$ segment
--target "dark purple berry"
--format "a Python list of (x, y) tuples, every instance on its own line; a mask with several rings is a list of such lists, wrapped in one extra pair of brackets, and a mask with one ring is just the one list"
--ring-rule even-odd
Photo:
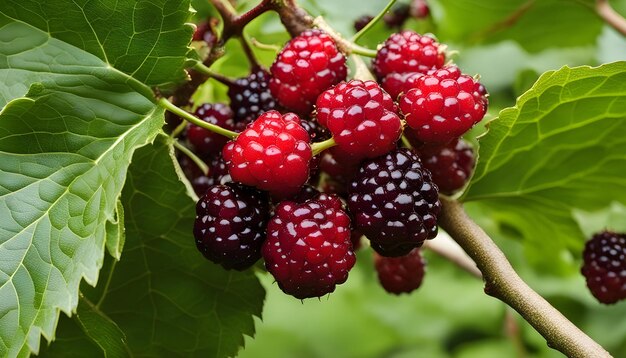
[(616, 233), (608, 231), (603, 231), (593, 236), (586, 244), (583, 253), (583, 258), (584, 262), (581, 271), (585, 277), (588, 288), (598, 301), (605, 304), (612, 304), (617, 302), (626, 298), (626, 234)]

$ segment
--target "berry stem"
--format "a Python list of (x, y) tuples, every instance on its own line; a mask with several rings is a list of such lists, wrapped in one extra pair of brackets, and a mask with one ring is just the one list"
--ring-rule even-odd
[(397, 0), (390, 0), (383, 10), (379, 13), (365, 26), (359, 31), (351, 38), (351, 42), (355, 43), (367, 32), (379, 21), (383, 18), (385, 14), (389, 11), (396, 1)]
[(351, 60), (355, 63), (355, 68), (354, 79), (357, 79), (365, 81), (368, 80), (375, 80), (375, 78), (361, 57), (353, 54), (354, 55), (350, 55)]
[(440, 232), (436, 238), (432, 240), (426, 240), (424, 243), (423, 248), (431, 251), (441, 257), (451, 262), (478, 279), (482, 279), (482, 274), (473, 260), (451, 237), (444, 232)]
[(167, 110), (196, 125), (203, 128), (215, 133), (222, 135), (230, 139), (234, 138), (239, 134), (216, 125), (203, 121), (200, 119), (180, 108), (176, 106), (164, 98), (160, 98), (158, 103)]
[(442, 196), (440, 199), (442, 203), (442, 209), (439, 219), (439, 224), (469, 255), (476, 263), (483, 275), (486, 293), (504, 302), (514, 309), (546, 339), (549, 346), (570, 357), (610, 357), (610, 354), (577, 327), (524, 282), (515, 271), (503, 253), (482, 228), (475, 223), (465, 212), (460, 202)]
[(178, 140), (173, 140), (173, 146), (192, 160), (200, 169), (204, 175), (207, 175), (209, 171), (209, 168), (207, 164), (188, 148), (180, 143)]
[(413, 147), (408, 138), (403, 134), (402, 133), (401, 140), (403, 144), (406, 148), (413, 149)]
[(240, 43), (252, 68), (259, 68), (261, 67), (252, 49), (248, 40), (243, 33), (239, 36)]
[(280, 46), (270, 44), (266, 44), (259, 41), (255, 38), (251, 38), (250, 41), (252, 46), (253, 46), (261, 50), (272, 51), (276, 53), (280, 52), (281, 49)]
[(341, 51), (347, 55), (356, 54), (368, 57), (375, 57), (377, 52), (376, 50), (372, 50), (358, 45), (346, 39), (329, 25), (326, 22), (323, 17), (319, 16), (313, 21), (314, 25), (318, 27), (325, 32), (334, 39), (337, 45)]
[(614, 10), (611, 6), (608, 0), (596, 0), (596, 4), (595, 8), (598, 15), (609, 25), (624, 36), (626, 36), (626, 19)]
[(183, 121), (171, 132), (170, 137), (173, 138), (177, 138), (184, 130), (187, 125), (187, 121)]
[(375, 50), (370, 49), (351, 43), (349, 47), (349, 51), (350, 53), (368, 57), (372, 58), (376, 57), (377, 51)]
[(316, 143), (311, 144), (312, 154), (314, 157), (326, 149), (330, 148), (336, 145), (334, 138), (331, 138), (324, 141)]
[(193, 67), (193, 69), (209, 77), (214, 79), (223, 84), (229, 87), (234, 86), (235, 82), (231, 79), (215, 72), (202, 63), (198, 62)]

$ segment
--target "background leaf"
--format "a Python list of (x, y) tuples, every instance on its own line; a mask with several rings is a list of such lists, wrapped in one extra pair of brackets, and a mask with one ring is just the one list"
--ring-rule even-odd
[(493, 0), (437, 0), (432, 7), (437, 21), (437, 34), (442, 40), (472, 45), (480, 43), (492, 43), (507, 40), (515, 41), (528, 51), (535, 52), (556, 47), (588, 46), (595, 44), (596, 38), (600, 35), (603, 23), (596, 15), (593, 8), (593, 2), (550, 0), (511, 0), (507, 1)]
[(10, 80), (0, 83), (0, 92), (6, 101), (24, 94), (22, 84), (17, 90), (13, 86), (20, 76), (30, 88), (27, 96), (11, 100), (0, 113), (0, 202), (0, 318), (0, 356), (28, 355), (29, 350), (38, 351), (40, 334), (52, 339), (60, 309), (67, 313), (77, 306), (79, 284), (82, 277), (94, 285), (102, 262), (105, 239), (115, 221), (116, 204), (125, 179), (127, 166), (135, 149), (151, 141), (163, 124), (163, 111), (154, 105), (150, 89), (112, 68), (91, 54), (52, 38), (40, 30), (8, 19), (0, 14), (0, 37), (5, 40), (0, 51), (0, 70)]
[(5, 0), (0, 3), (0, 12), (16, 22), (23, 22), (36, 27), (55, 38), (84, 50), (96, 56), (106, 63), (150, 86), (166, 86), (185, 79), (184, 65), (193, 30), (192, 24), (185, 24), (191, 17), (190, 0), (144, 0), (132, 1), (110, 0), (93, 1), (85, 0), (53, 0), (49, 1), (27, 0)]
[[(491, 215), (520, 234), (537, 255), (530, 255), (535, 262), (543, 261), (546, 269), (556, 270), (560, 266), (553, 261), (561, 261), (565, 267), (569, 259), (562, 249), (570, 248), (580, 252), (584, 239), (572, 216), (572, 209), (597, 210), (606, 206), (612, 201), (626, 202), (626, 154), (623, 150), (626, 140), (626, 62), (618, 62), (598, 67), (565, 68), (545, 73), (531, 89), (518, 99), (516, 107), (505, 109), (489, 126), (489, 131), (480, 141), (479, 160), (473, 180), (464, 198), (465, 202), (480, 200), (486, 215)], [(540, 254), (544, 249), (553, 255)]]
[(154, 145), (147, 146), (137, 151), (129, 170), (129, 177), (122, 196), (124, 207), (127, 239), (121, 261), (108, 260), (102, 272), (109, 272), (109, 277), (94, 289), (85, 286), (84, 291), (104, 314), (113, 319), (126, 335), (129, 347), (135, 355), (147, 357), (179, 356), (218, 357), (234, 356), (244, 343), (243, 335), (254, 335), (254, 316), (260, 317), (265, 293), (253, 272), (226, 271), (204, 259), (196, 248), (192, 232), (196, 204), (186, 194), (187, 190), (176, 174), (167, 137), (160, 136)]

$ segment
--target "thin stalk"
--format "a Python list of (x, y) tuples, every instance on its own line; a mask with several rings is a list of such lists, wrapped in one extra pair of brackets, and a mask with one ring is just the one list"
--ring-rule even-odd
[(182, 121), (172, 132), (170, 135), (171, 138), (176, 138), (183, 132), (187, 125), (187, 123), (186, 121)]
[(209, 171), (209, 168), (207, 164), (188, 148), (180, 143), (177, 139), (173, 141), (173, 146), (188, 157), (199, 167), (203, 174), (207, 175)]
[(318, 155), (320, 153), (326, 149), (330, 148), (336, 145), (334, 138), (331, 138), (324, 141), (312, 144), (311, 147), (313, 155), (314, 156)]
[(239, 134), (221, 127), (204, 121), (176, 106), (164, 98), (160, 98), (158, 102), (162, 107), (188, 121), (198, 126), (231, 139), (235, 138)]
[(596, 0), (596, 11), (599, 16), (609, 25), (624, 36), (626, 36), (626, 20), (623, 16), (616, 12), (610, 4), (608, 0)]
[(394, 4), (397, 0), (390, 0), (383, 10), (377, 15), (365, 26), (359, 31), (351, 38), (351, 42), (355, 43), (367, 32), (379, 21), (381, 20)]
[(214, 79), (223, 84), (229, 87), (235, 85), (235, 82), (231, 79), (227, 77), (213, 71), (205, 65), (203, 63), (197, 62), (193, 67), (194, 70), (209, 77)]

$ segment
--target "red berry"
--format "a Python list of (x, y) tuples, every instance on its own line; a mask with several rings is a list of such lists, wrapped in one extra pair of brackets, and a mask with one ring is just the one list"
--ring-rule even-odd
[(408, 92), (411, 89), (416, 87), (417, 80), (425, 74), (418, 72), (408, 72), (406, 73), (392, 73), (384, 77), (381, 83), (382, 88), (390, 94), (393, 99), (397, 99), (400, 94)]
[(374, 72), (379, 80), (392, 73), (420, 72), (425, 73), (434, 68), (440, 68), (444, 65), (445, 59), (445, 55), (441, 46), (431, 37), (421, 35), (409, 30), (406, 30), (399, 33), (392, 34), (384, 43), (378, 52), (372, 63)]
[(280, 195), (288, 195), (296, 193), (309, 177), (309, 163), (312, 153), (310, 145), (309, 135), (301, 125), (299, 117), (292, 113), (282, 115), (277, 111), (268, 111), (263, 114), (233, 140), (227, 143), (223, 150), (223, 156), (233, 180), (248, 185)]
[(598, 301), (605, 304), (612, 304), (624, 299), (626, 299), (626, 234), (615, 233), (608, 231), (603, 231), (593, 236), (586, 244), (583, 253), (583, 258), (584, 262), (581, 271), (585, 277), (588, 288)]
[(422, 19), (428, 17), (430, 14), (430, 9), (428, 4), (426, 0), (412, 0), (410, 6), (410, 15), (415, 18), (418, 19)]
[(267, 239), (262, 248), (262, 252), (267, 270), (273, 275), (281, 289), (286, 293), (300, 299), (323, 296), (334, 291), (335, 286), (346, 281), (349, 271), (355, 263), (355, 257), (350, 239), (350, 220), (342, 208), (340, 199), (333, 195), (321, 194), (316, 198), (301, 204), (289, 201), (282, 202), (276, 209), (267, 227)]
[[(218, 155), (228, 140), (226, 137), (190, 123), (187, 127), (186, 132), (187, 139), (196, 153), (203, 157)], [(228, 105), (221, 103), (205, 103), (198, 107), (194, 113), (195, 116), (208, 123), (214, 124), (226, 129), (230, 130), (234, 129), (233, 113)]]
[(462, 138), (444, 146), (438, 146), (434, 147), (424, 146), (417, 149), (418, 154), (422, 160), (424, 167), (430, 171), (433, 180), (441, 192), (449, 195), (464, 187), (471, 175), (473, 171), (475, 163), (475, 158), (473, 148)]
[(396, 113), (396, 107), (391, 97), (374, 81), (351, 80), (347, 83), (343, 82), (334, 87), (323, 92), (317, 99), (317, 119), (320, 124), (328, 128), (337, 144), (337, 148), (346, 154), (357, 159), (377, 157), (395, 148), (402, 131), (400, 119)]
[(270, 68), (272, 76), (269, 87), (273, 95), (281, 105), (288, 109), (301, 114), (310, 114), (316, 99), (324, 90), (337, 83), (346, 79), (347, 73), (346, 58), (339, 50), (332, 38), (321, 30), (307, 30), (287, 43)]
[(426, 263), (421, 254), (420, 249), (416, 248), (406, 255), (398, 257), (384, 257), (374, 253), (374, 258), (375, 266), (378, 276), (379, 281), (385, 290), (390, 293), (398, 295), (404, 293), (409, 293), (420, 287), (424, 276)]
[(465, 75), (455, 66), (448, 66), (423, 76), (418, 79), (415, 87), (399, 97), (399, 104), (408, 125), (415, 130), (414, 134), (418, 140), (426, 144), (445, 144), (461, 136), (482, 119), (486, 113), (488, 102), (484, 86), (470, 76)]
[(212, 185), (196, 204), (196, 217), (194, 227), (194, 235), (198, 249), (207, 259), (228, 269), (244, 270), (253, 265), (261, 256), (261, 247), (265, 238), (265, 230), (268, 218), (268, 202), (262, 193), (251, 188), (230, 183), (226, 185)]

